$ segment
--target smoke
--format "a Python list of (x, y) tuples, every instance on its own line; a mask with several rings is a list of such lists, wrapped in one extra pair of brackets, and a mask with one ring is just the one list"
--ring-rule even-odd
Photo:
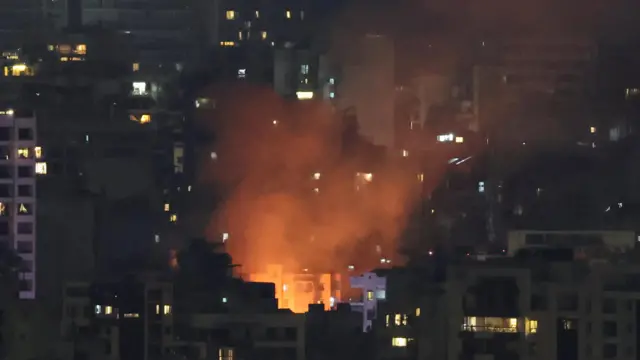
[(208, 240), (219, 241), (221, 233), (228, 233), (227, 248), (236, 263), (241, 264), (243, 272), (263, 270), (269, 264), (281, 264), (293, 269), (316, 269), (324, 271), (346, 269), (348, 265), (372, 268), (383, 257), (392, 258), (399, 238), (404, 228), (407, 216), (419, 185), (417, 176), (392, 165), (381, 156), (367, 163), (361, 159), (370, 157), (373, 146), (365, 144), (360, 147), (356, 138), (351, 140), (349, 145), (357, 147), (355, 153), (368, 156), (342, 156), (343, 123), (326, 105), (311, 101), (288, 102), (275, 95), (272, 90), (248, 85), (226, 85), (210, 90), (209, 96), (217, 101), (215, 110), (203, 117), (205, 127), (216, 134), (215, 160), (206, 157), (203, 178), (222, 192), (224, 199), (210, 221), (207, 234)]

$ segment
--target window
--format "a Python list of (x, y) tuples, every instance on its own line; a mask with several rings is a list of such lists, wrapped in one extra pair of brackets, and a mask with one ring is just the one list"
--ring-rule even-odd
[(18, 215), (33, 215), (33, 205), (28, 203), (19, 203), (17, 211)]
[(406, 347), (407, 345), (407, 338), (401, 337), (396, 337), (392, 338), (392, 346), (395, 347)]
[(143, 96), (148, 95), (146, 82), (133, 82), (132, 85), (132, 95), (137, 96)]
[[(13, 187), (8, 184), (0, 184), (0, 197), (11, 197), (12, 191), (11, 192), (12, 188)], [(19, 190), (20, 188), (20, 186), (19, 185)], [(23, 186), (25, 185), (20, 185)]]
[(170, 205), (169, 203), (165, 203), (164, 206), (164, 211), (166, 212), (170, 211)]
[(235, 11), (231, 10), (227, 10), (229, 11), (226, 11), (226, 19), (229, 20), (234, 20), (236, 18), (236, 14)]
[(529, 319), (525, 319), (525, 330), (526, 334), (533, 334), (537, 333), (538, 326), (538, 322), (537, 320)]
[(28, 197), (33, 196), (33, 190), (31, 185), (18, 185), (18, 197)]
[(7, 203), (1, 203), (0, 201), (0, 216), (5, 217), (9, 215), (9, 210), (8, 212), (9, 204)]
[(112, 313), (113, 311), (112, 306), (105, 306), (105, 309), (104, 314), (107, 315), (113, 314)]
[(300, 68), (300, 73), (304, 75), (307, 75), (309, 72), (309, 65), (307, 64), (302, 64)]
[(266, 40), (268, 36), (268, 35), (267, 31), (261, 31), (261, 38), (262, 40)]
[(86, 44), (78, 44), (75, 49), (75, 53), (81, 55), (86, 55), (87, 51), (87, 47)]
[(285, 12), (285, 16), (287, 19), (291, 19), (291, 12), (290, 10), (286, 10)]
[(132, 66), (132, 71), (135, 72), (139, 71), (140, 69), (140, 64), (138, 63), (133, 63)]
[(616, 308), (616, 304), (615, 299), (604, 299), (602, 307), (602, 312), (606, 314), (609, 314), (614, 313), (617, 311)]
[(9, 223), (5, 221), (0, 221), (0, 235), (9, 235)]
[(31, 222), (19, 222), (17, 225), (17, 232), (18, 234), (27, 235), (33, 234), (33, 223)]
[(603, 358), (608, 359), (617, 357), (617, 345), (608, 343), (609, 344), (604, 344), (602, 350)]
[(220, 41), (220, 46), (227, 47), (231, 47), (235, 46), (235, 42), (231, 41), (222, 41), (221, 43)]
[(614, 321), (605, 321), (604, 320), (602, 329), (603, 331), (603, 336), (606, 337), (616, 337), (617, 335), (617, 323)]
[(38, 146), (34, 147), (34, 156), (37, 160), (38, 159), (42, 158), (42, 147)]
[(163, 313), (164, 315), (168, 315), (171, 314), (171, 305), (164, 305), (163, 308)]
[(11, 178), (11, 172), (9, 166), (4, 165), (0, 165), (0, 178)]
[(367, 291), (367, 301), (368, 299), (370, 301), (374, 299), (374, 292), (372, 291)]
[(17, 152), (19, 158), (24, 159), (28, 159), (29, 157), (29, 148), (19, 148)]
[(516, 318), (481, 317), (465, 317), (463, 320), (462, 331), (481, 332), (489, 332), (514, 333), (518, 331), (518, 319)]
[(20, 254), (32, 254), (33, 252), (33, 243), (29, 241), (18, 241), (17, 244), (16, 251)]
[(45, 175), (47, 174), (47, 163), (45, 162), (37, 162), (35, 165), (35, 172), (36, 174)]
[(418, 317), (421, 315), (421, 310), (420, 308), (416, 308), (415, 312), (415, 316)]
[(255, 18), (258, 19), (260, 18), (260, 14), (259, 10), (256, 10), (255, 13)]
[(171, 214), (170, 217), (170, 222), (177, 222), (177, 214)]
[(33, 140), (33, 133), (32, 129), (28, 128), (19, 128), (18, 131), (18, 140)]
[(21, 178), (25, 178), (32, 177), (34, 169), (30, 166), (19, 166), (18, 169), (18, 177)]
[(300, 19), (303, 20), (304, 20), (305, 15), (304, 11), (300, 11)]
[(11, 133), (10, 128), (6, 127), (0, 127), (0, 141), (7, 141), (11, 140)]

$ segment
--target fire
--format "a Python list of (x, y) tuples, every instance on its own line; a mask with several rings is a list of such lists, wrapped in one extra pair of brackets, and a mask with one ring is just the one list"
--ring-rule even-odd
[(249, 281), (275, 283), (276, 297), (278, 300), (278, 307), (281, 309), (289, 309), (296, 313), (306, 313), (310, 304), (324, 304), (325, 310), (330, 310), (341, 298), (340, 281), (342, 277), (338, 274), (325, 273), (319, 274), (314, 274), (305, 269), (298, 273), (285, 272), (283, 265), (268, 265), (265, 273), (255, 273), (249, 275)]

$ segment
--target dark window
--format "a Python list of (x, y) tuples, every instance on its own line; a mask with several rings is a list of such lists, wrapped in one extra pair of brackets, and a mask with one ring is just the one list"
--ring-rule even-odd
[(22, 291), (31, 291), (32, 289), (32, 281), (30, 280), (20, 280), (19, 285), (19, 290)]
[(10, 167), (6, 165), (0, 165), (0, 178), (10, 178), (12, 177), (10, 169)]
[(11, 128), (7, 127), (0, 127), (0, 141), (7, 141), (11, 140)]
[(77, 287), (67, 287), (66, 290), (66, 295), (70, 297), (84, 297), (88, 296), (89, 292), (87, 287), (79, 287), (75, 286)]
[(557, 304), (559, 312), (560, 311), (576, 311), (578, 308), (578, 298), (577, 294), (563, 294), (557, 298), (558, 304)]
[(17, 225), (17, 233), (20, 234), (33, 234), (33, 223), (31, 222), (19, 222)]
[(18, 177), (22, 178), (31, 177), (33, 176), (33, 172), (34, 172), (33, 166), (19, 166), (18, 169)]
[(603, 349), (602, 347), (603, 353), (603, 358), (608, 358), (606, 359), (618, 357), (617, 356), (617, 345), (615, 344), (604, 344)]
[(266, 338), (269, 340), (275, 340), (277, 336), (277, 332), (276, 328), (270, 327), (266, 329)]
[(106, 355), (110, 355), (111, 353), (111, 344), (110, 340), (105, 340), (105, 353)]
[(9, 223), (5, 221), (0, 221), (0, 235), (9, 235)]
[(285, 339), (289, 341), (296, 341), (297, 339), (297, 329), (293, 327), (287, 327), (284, 332), (285, 334)]
[(602, 307), (602, 312), (607, 314), (616, 313), (616, 303), (615, 299), (604, 299)]
[(7, 146), (0, 146), (0, 159), (2, 159), (6, 160), (10, 159), (11, 153), (10, 148)]
[(11, 191), (12, 186), (8, 184), (1, 184), (0, 187), (0, 197), (11, 197), (12, 192)]
[(31, 185), (18, 185), (18, 196), (21, 197), (28, 197), (33, 196), (33, 189)]
[(617, 335), (617, 323), (614, 321), (604, 321), (603, 324), (603, 335), (606, 337), (616, 337)]
[(18, 140), (33, 140), (33, 133), (32, 129), (28, 128), (20, 128), (18, 131)]

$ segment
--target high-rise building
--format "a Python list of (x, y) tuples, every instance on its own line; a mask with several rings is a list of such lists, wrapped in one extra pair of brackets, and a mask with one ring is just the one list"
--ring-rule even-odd
[(36, 144), (36, 118), (32, 116), (23, 116), (19, 113), (9, 109), (0, 111), (0, 240), (8, 243), (22, 259), (20, 279), (19, 297), (25, 299), (34, 299), (36, 295), (36, 268), (35, 264), (36, 250), (36, 228), (35, 224), (36, 198), (36, 173), (46, 173), (46, 164), (38, 161), (42, 156), (41, 150)]

